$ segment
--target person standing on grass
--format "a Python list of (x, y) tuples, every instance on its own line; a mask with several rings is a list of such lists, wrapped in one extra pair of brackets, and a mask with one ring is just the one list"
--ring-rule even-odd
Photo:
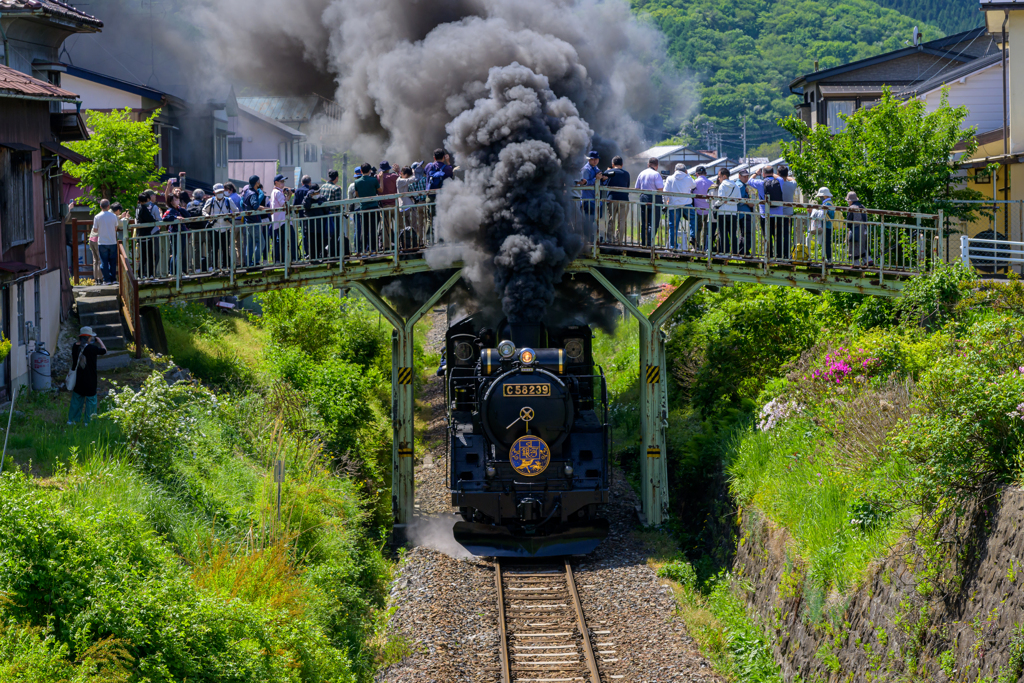
[(97, 404), (98, 373), (97, 360), (98, 356), (105, 355), (107, 350), (102, 340), (95, 336), (91, 327), (86, 326), (81, 328), (78, 340), (72, 347), (71, 368), (77, 370), (75, 385), (72, 392), (67, 425), (75, 425), (81, 420), (84, 426), (88, 424), (92, 416), (96, 414)]

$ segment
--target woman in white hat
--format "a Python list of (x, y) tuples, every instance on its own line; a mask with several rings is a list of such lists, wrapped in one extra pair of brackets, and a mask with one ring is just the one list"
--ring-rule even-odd
[(821, 208), (812, 209), (810, 216), (810, 239), (824, 246), (824, 260), (827, 264), (832, 262), (833, 221), (835, 216), (834, 204), (832, 200), (832, 192), (824, 186), (819, 189), (815, 195), (816, 200), (821, 204)]
[(102, 340), (95, 335), (91, 326), (81, 327), (78, 341), (72, 346), (71, 367), (77, 374), (71, 390), (71, 398), (67, 425), (73, 425), (80, 421), (86, 426), (97, 410), (97, 400), (98, 378), (97, 357), (106, 354), (107, 350)]

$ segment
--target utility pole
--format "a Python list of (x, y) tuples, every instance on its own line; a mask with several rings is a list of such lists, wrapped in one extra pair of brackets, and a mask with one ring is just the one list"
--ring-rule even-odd
[(747, 118), (745, 114), (742, 119), (742, 129), (743, 151), (743, 159), (741, 162), (747, 158), (747, 132), (746, 128)]

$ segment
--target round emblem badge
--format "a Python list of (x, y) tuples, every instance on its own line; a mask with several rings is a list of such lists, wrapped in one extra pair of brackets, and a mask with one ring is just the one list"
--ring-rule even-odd
[(510, 449), (510, 463), (517, 472), (525, 476), (536, 476), (544, 472), (550, 463), (551, 455), (548, 445), (541, 438), (531, 435), (527, 435), (517, 439)]

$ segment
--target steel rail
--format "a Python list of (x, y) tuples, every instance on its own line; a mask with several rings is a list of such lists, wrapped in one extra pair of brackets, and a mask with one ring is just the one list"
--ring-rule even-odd
[(578, 625), (582, 638), (582, 643), (587, 664), (591, 677), (592, 683), (601, 683), (601, 679), (593, 649), (581, 602), (574, 579), (572, 568), (567, 557), (565, 563), (566, 579), (570, 592), (577, 617)]
[(510, 664), (510, 658), (508, 650), (508, 639), (506, 625), (504, 601), (504, 593), (502, 571), (500, 559), (495, 558), (495, 572), (499, 614), (499, 650), (501, 674), (502, 683), (512, 683)]
[[(564, 576), (567, 591), (573, 607), (576, 626), (580, 634), (584, 660), (589, 674), (590, 683), (601, 683), (601, 677), (582, 606), (569, 559), (564, 559), (563, 574), (557, 573), (558, 565), (549, 565), (553, 572), (535, 573), (518, 572), (507, 576), (514, 576), (520, 578), (552, 576)], [(502, 683), (514, 683), (512, 672), (512, 659), (509, 649), (509, 637), (507, 621), (505, 579), (500, 558), (495, 558), (495, 575), (499, 613), (499, 651), (501, 678)], [(562, 633), (530, 634), (525, 635), (548, 636), (570, 636), (572, 631)], [(571, 648), (575, 649), (576, 645), (559, 645), (558, 648)], [(522, 588), (512, 588), (511, 590), (525, 590)], [(551, 648), (557, 646), (545, 646)]]

